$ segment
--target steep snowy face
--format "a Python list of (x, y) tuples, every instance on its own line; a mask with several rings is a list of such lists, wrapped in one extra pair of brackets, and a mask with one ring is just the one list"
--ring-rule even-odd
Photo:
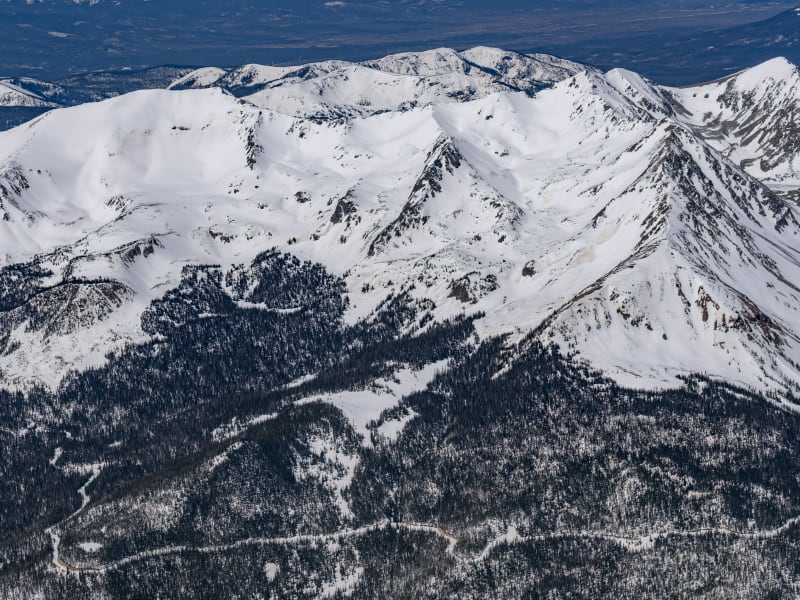
[[(492, 165), (477, 178), (492, 182), (495, 190), (521, 210), (515, 228), (494, 256), (502, 257), (480, 274), (486, 281), (496, 277), (497, 287), (476, 304), (489, 315), (481, 322), (485, 333), (508, 332), (515, 326), (536, 330), (541, 341), (555, 341), (631, 385), (674, 382), (675, 375), (696, 370), (701, 363), (708, 371), (751, 386), (777, 386), (796, 378), (797, 342), (795, 328), (798, 293), (788, 273), (797, 273), (797, 222), (792, 208), (757, 181), (751, 179), (685, 127), (655, 108), (659, 90), (643, 88), (636, 94), (623, 88), (613, 73), (606, 77), (580, 75), (532, 100), (517, 102), (514, 119), (506, 112), (495, 132), (467, 125), (457, 134), (458, 146), (471, 165)], [(499, 177), (498, 163), (508, 165), (536, 149), (535, 166), (514, 165)], [(486, 155), (482, 149), (502, 138), (501, 162)], [(511, 144), (513, 132), (529, 128), (519, 148)], [(647, 109), (641, 108), (644, 95), (652, 101)], [(484, 251), (478, 262), (483, 265), (490, 253)]]
[(782, 58), (778, 58), (723, 80), (691, 88), (666, 90), (674, 99), (682, 119), (693, 127), (714, 146), (743, 168), (778, 191), (792, 194), (796, 199), (800, 181), (800, 145), (798, 131), (800, 120), (800, 74), (797, 67)]
[[(516, 90), (487, 94), (468, 102), (454, 102), (446, 95), (473, 71), (516, 80), (538, 70), (533, 58), (478, 48), (463, 54), (444, 51), (384, 58), (379, 66), (330, 64), (294, 70), (260, 91), (277, 110), (265, 109), (218, 89), (135, 93), (101, 103), (56, 111), (0, 136), (0, 370), (6, 385), (56, 384), (69, 369), (97, 365), (129, 343), (152, 335), (140, 322), (151, 303), (179, 285), (185, 265), (241, 266), (271, 247), (323, 264), (348, 283), (348, 321), (365, 318), (391, 294), (405, 293), (420, 302), (422, 323), (481, 312), (476, 328), (483, 339), (506, 334), (512, 362), (516, 343), (553, 342), (625, 383), (641, 387), (677, 385), (679, 375), (700, 371), (761, 389), (787, 389), (800, 383), (800, 251), (799, 226), (792, 204), (729, 159), (673, 99), (673, 93), (625, 71), (583, 71), (531, 96)], [(396, 104), (422, 80), (436, 90), (422, 106)], [(210, 70), (180, 84), (190, 88), (219, 74)], [(251, 68), (252, 79), (237, 73), (242, 83), (272, 76)]]
[[(542, 332), (545, 340), (549, 335), (633, 387), (650, 378), (667, 383), (674, 374), (691, 371), (702, 365), (703, 370), (752, 387), (778, 386), (797, 377), (798, 341), (796, 327), (800, 291), (793, 282), (797, 272), (798, 224), (793, 210), (765, 187), (744, 178), (736, 168), (722, 160), (716, 152), (679, 127), (661, 123), (647, 142), (647, 163), (634, 182), (606, 205), (591, 223), (591, 228), (618, 228), (609, 240), (621, 250), (621, 261), (564, 303), (550, 318)], [(583, 246), (597, 252), (596, 244)], [(626, 239), (628, 246), (617, 245)]]

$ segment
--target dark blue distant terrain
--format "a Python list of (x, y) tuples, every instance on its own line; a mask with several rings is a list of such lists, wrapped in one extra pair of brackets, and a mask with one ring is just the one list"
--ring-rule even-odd
[[(706, 3), (695, 0), (641, 0), (635, 3), (618, 0), (564, 0), (491, 2), (486, 0), (272, 0), (268, 2), (229, 0), (0, 0), (0, 76), (26, 76), (52, 80), (87, 71), (150, 67), (167, 64), (232, 66), (247, 63), (297, 63), (334, 58), (365, 59), (397, 51), (425, 49), (440, 46), (465, 47), (483, 44), (518, 50), (554, 52), (605, 67), (635, 63), (639, 70), (672, 83), (721, 74), (724, 67), (751, 65), (758, 47), (768, 54), (797, 48), (774, 42), (778, 35), (797, 35), (795, 22), (753, 25), (792, 6), (785, 2), (746, 0)], [(704, 48), (709, 45), (708, 31), (722, 30), (726, 48), (741, 45), (741, 39), (756, 36), (745, 54), (718, 50), (726, 59), (712, 58), (705, 66)]]
[[(297, 64), (329, 59), (364, 60), (392, 53), (446, 46), (458, 49), (482, 45), (555, 54), (602, 68), (627, 67), (663, 84), (684, 85), (715, 79), (779, 55), (800, 64), (800, 13), (786, 2), (731, 0), (718, 5), (691, 0), (645, 0), (635, 3), (619, 0), (567, 0), (490, 2), (486, 0), (274, 0), (267, 2), (237, 0), (0, 0), (0, 77), (38, 94), (35, 83), (21, 77), (56, 83), (59, 92), (44, 95), (57, 105), (71, 105), (100, 99), (141, 88), (162, 88), (194, 66), (233, 66), (250, 63)], [(0, 107), (0, 130), (16, 125), (43, 113), (46, 108)]]
[(663, 84), (682, 85), (715, 79), (782, 55), (795, 64), (800, 64), (800, 9), (791, 8), (767, 19), (709, 31), (659, 31), (638, 35), (597, 36), (586, 40), (579, 46), (569, 42), (554, 47), (574, 58), (602, 67), (624, 66), (641, 73)]

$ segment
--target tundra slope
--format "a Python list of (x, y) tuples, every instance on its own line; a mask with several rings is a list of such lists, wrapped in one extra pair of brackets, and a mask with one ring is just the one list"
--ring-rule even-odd
[(798, 107), (797, 69), (783, 61), (772, 61), (725, 81), (685, 90), (664, 89), (622, 69), (604, 74), (556, 59), (480, 48), (461, 53), (445, 50), (394, 56), (366, 64), (326, 63), (287, 70), (251, 66), (235, 71), (203, 70), (174, 83), (181, 91), (141, 91), (103, 102), (55, 111), (0, 136), (0, 285), (4, 291), (0, 328), (0, 370), (5, 386), (56, 385), (70, 369), (100, 365), (127, 344), (151, 337), (140, 325), (145, 308), (179, 283), (185, 264), (237, 265), (273, 247), (322, 264), (348, 282), (348, 321), (364, 318), (390, 294), (407, 293), (424, 304), (435, 322), (464, 313), (486, 313), (475, 324), (482, 339), (507, 334), (506, 344), (555, 343), (624, 384), (651, 388), (679, 386), (679, 376), (701, 372), (760, 390), (792, 390), (800, 383), (800, 289), (800, 233), (794, 201), (798, 149), (779, 131)]

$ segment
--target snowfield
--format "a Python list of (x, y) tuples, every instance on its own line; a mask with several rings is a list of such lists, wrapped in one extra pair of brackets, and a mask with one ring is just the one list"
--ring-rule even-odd
[[(795, 389), (800, 381), (800, 236), (795, 204), (800, 186), (800, 149), (795, 142), (800, 83), (797, 68), (779, 59), (722, 81), (686, 89), (665, 89), (622, 69), (603, 74), (554, 58), (478, 48), (461, 53), (445, 50), (393, 56), (367, 64), (323, 63), (295, 68), (247, 66), (237, 70), (202, 69), (174, 83), (173, 90), (137, 92), (103, 102), (54, 111), (0, 135), (0, 267), (20, 265), (46, 273), (47, 290), (17, 306), (0, 306), (0, 379), (5, 387), (56, 386), (68, 371), (103, 364), (107, 355), (146, 337), (139, 322), (145, 307), (178, 284), (185, 264), (241, 265), (272, 246), (319, 263), (347, 280), (350, 299), (348, 321), (365, 317), (391, 293), (404, 292), (432, 301), (430, 312), (436, 321), (464, 313), (486, 313), (476, 324), (482, 338), (507, 334), (510, 345), (535, 339), (556, 344), (628, 386), (654, 388), (676, 386), (681, 375), (699, 372), (764, 391)], [(329, 401), (359, 413), (360, 397), (346, 394)], [(407, 372), (391, 395), (425, 382)]]

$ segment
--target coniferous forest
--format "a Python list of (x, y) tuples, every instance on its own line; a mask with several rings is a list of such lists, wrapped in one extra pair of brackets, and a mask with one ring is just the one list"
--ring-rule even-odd
[[(477, 344), (471, 316), (432, 325), (408, 294), (392, 296), (367, 318), (350, 325), (342, 319), (348, 300), (343, 282), (316, 265), (270, 250), (249, 264), (226, 270), (214, 265), (185, 267), (182, 283), (148, 308), (141, 320), (153, 339), (110, 356), (104, 367), (70, 375), (57, 389), (2, 394), (0, 498), (0, 596), (10, 598), (218, 598), (382, 598), (642, 598), (646, 597), (783, 598), (795, 596), (800, 550), (799, 417), (777, 401), (696, 376), (678, 390), (653, 392), (624, 389), (554, 348), (531, 342), (510, 346), (503, 337)], [(437, 364), (431, 383), (402, 397), (361, 432), (325, 395), (376, 390), (404, 369), (417, 370)], [(15, 304), (14, 293), (36, 293), (33, 279), (29, 287), (5, 288), (0, 303)]]

